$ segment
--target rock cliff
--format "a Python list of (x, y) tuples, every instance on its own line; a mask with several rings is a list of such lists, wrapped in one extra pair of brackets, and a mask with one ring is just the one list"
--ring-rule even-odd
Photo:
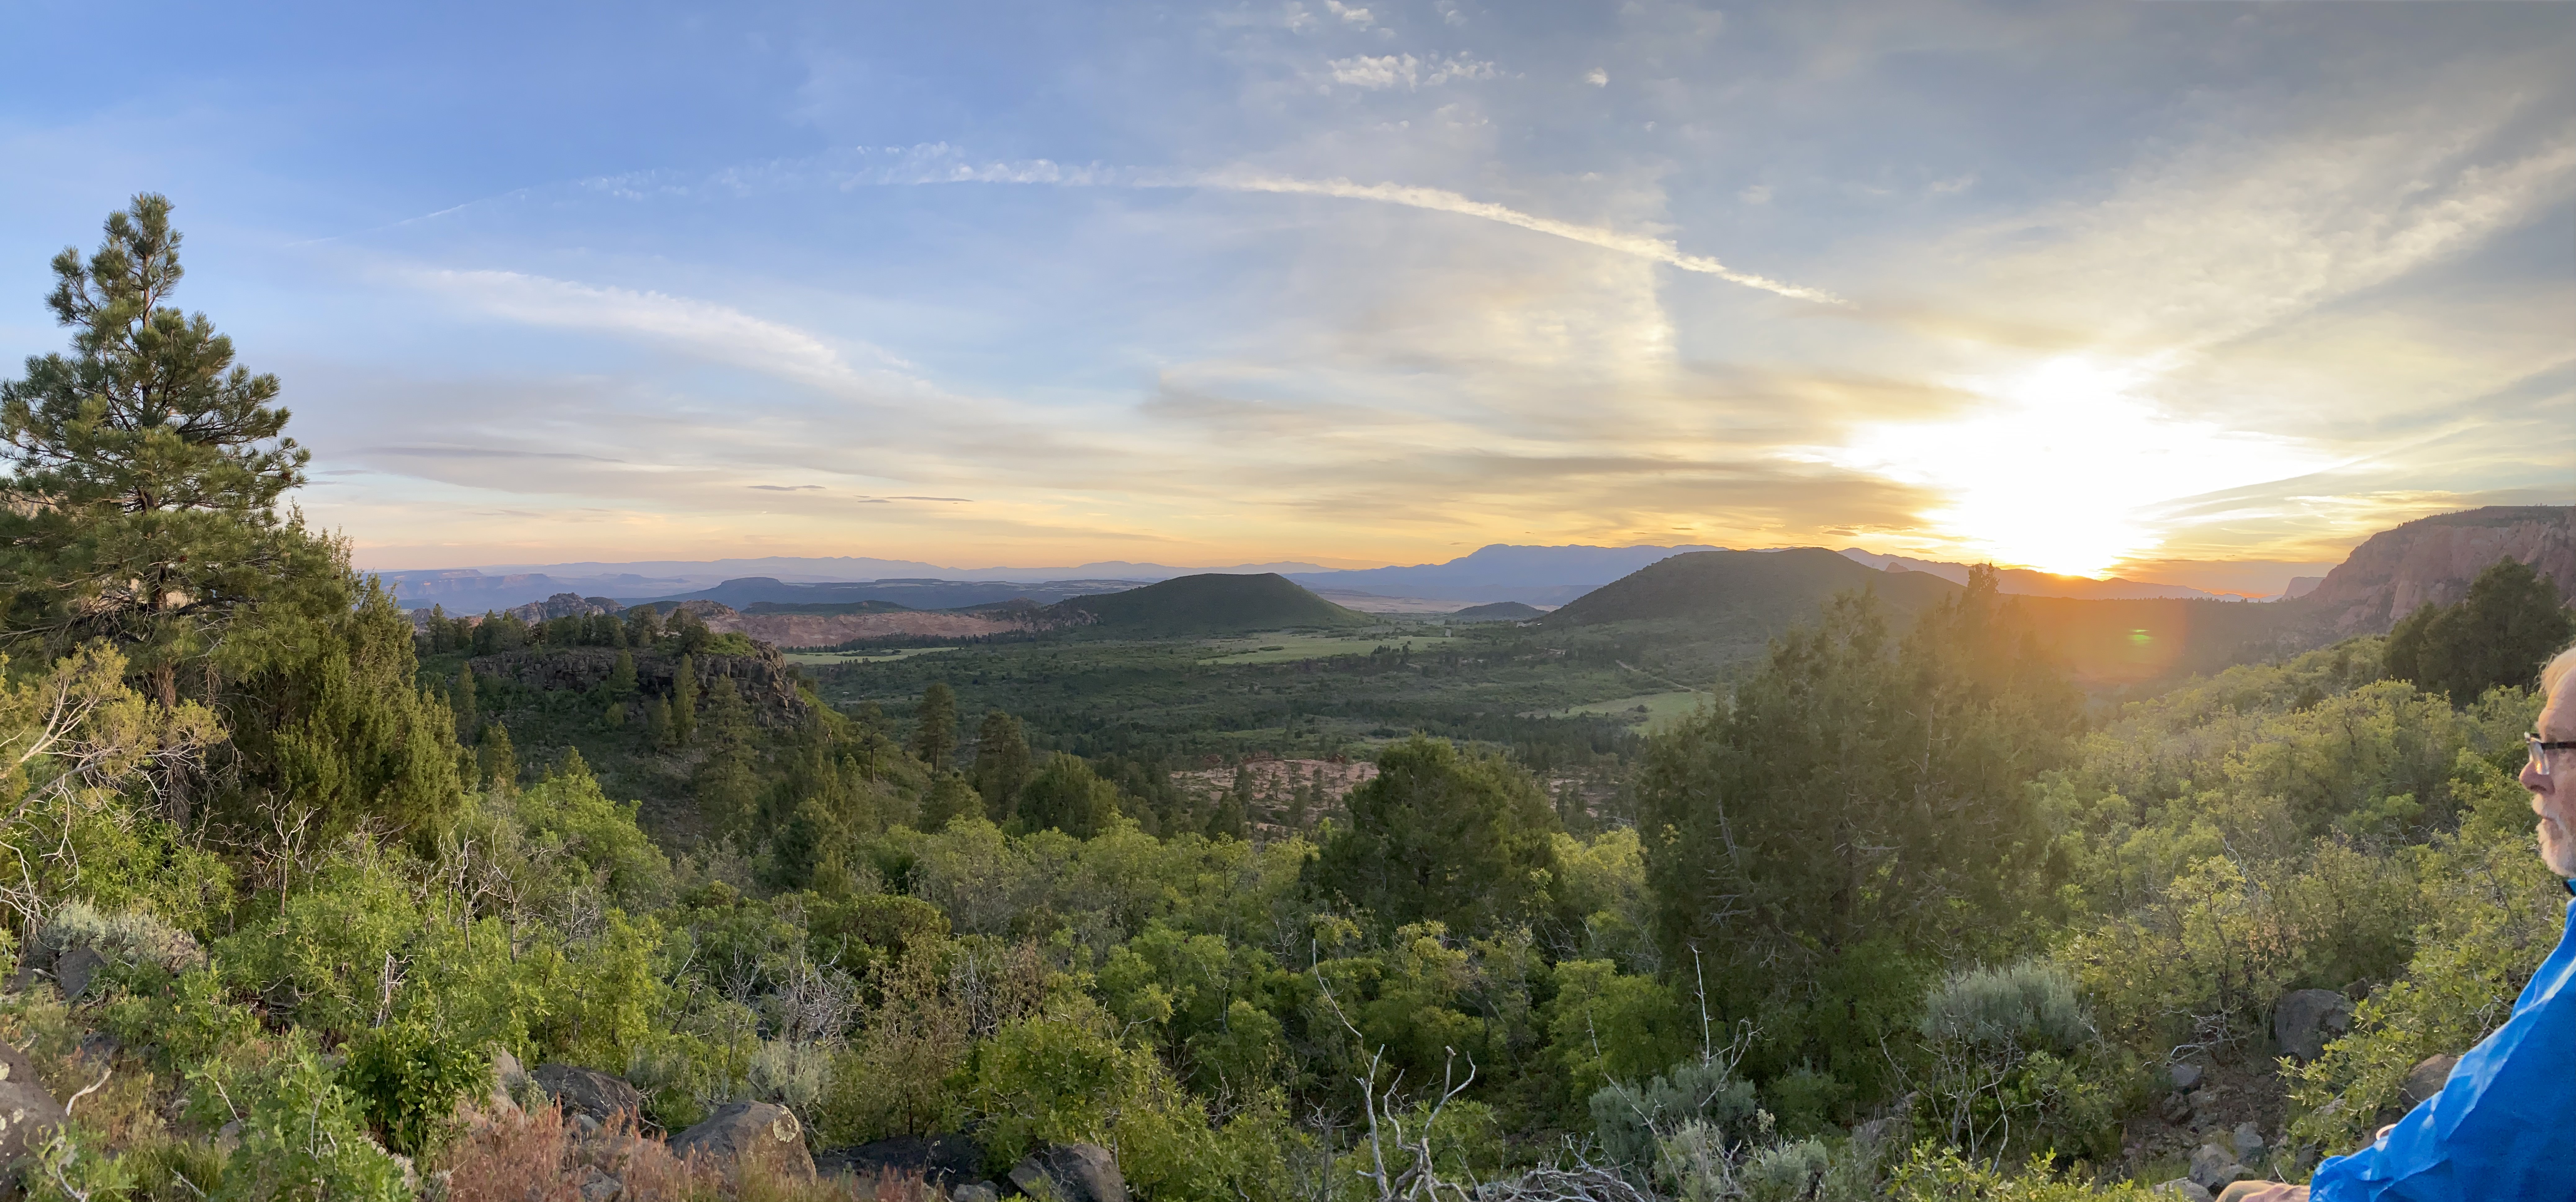
[(2329, 616), (2339, 634), (2386, 632), (2394, 622), (2424, 604), (2448, 605), (2460, 600), (2477, 574), (2507, 556), (2530, 565), (2557, 584), (2562, 601), (2576, 601), (2576, 506), (2496, 506), (2420, 519), (2380, 532), (2361, 544), (2301, 602)]
[[(805, 702), (796, 689), (796, 675), (774, 646), (762, 644), (752, 656), (704, 655), (692, 660), (700, 695), (719, 678), (730, 678), (760, 723), (769, 726), (791, 726), (803, 718)], [(479, 657), (470, 661), (477, 675), (507, 679), (526, 687), (551, 691), (576, 692), (597, 688), (608, 680), (619, 652), (607, 647), (530, 648)], [(647, 652), (634, 655), (639, 694), (669, 697), (677, 672), (677, 658)]]

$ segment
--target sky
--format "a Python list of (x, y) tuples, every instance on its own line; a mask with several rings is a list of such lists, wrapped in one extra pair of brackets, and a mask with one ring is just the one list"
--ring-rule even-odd
[(298, 503), (372, 568), (782, 555), (867, 555), (956, 565), (1306, 561), (1348, 567), (1444, 560), (1488, 543), (1841, 547), (2227, 587), (2272, 588), (2397, 521), (2476, 505), (2576, 502), (2576, 2), (1479, 3), (1474, 0), (1276, 0), (1207, 4), (87, 5), (20, 0), (0, 10), (0, 375), (67, 341), (42, 307), (48, 260), (140, 190), (173, 198), (189, 276), (177, 299), (232, 335), (245, 366), (279, 375), (313, 474)]

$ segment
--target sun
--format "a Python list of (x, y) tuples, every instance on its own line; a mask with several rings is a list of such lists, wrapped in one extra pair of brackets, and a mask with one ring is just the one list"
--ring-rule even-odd
[(2151, 362), (2109, 363), (2074, 356), (2052, 359), (2010, 375), (1957, 381), (1989, 402), (1963, 417), (1937, 422), (1883, 423), (1857, 428), (1843, 446), (1818, 453), (1826, 461), (1923, 488), (1945, 499), (1923, 513), (1925, 536), (1956, 554), (2063, 575), (2101, 577), (2116, 564), (2153, 551), (2173, 524), (2173, 503), (2217, 491), (2300, 475), (2325, 465), (2324, 457), (2287, 439), (2229, 431), (2208, 422), (2172, 418), (2149, 398), (2160, 369)]

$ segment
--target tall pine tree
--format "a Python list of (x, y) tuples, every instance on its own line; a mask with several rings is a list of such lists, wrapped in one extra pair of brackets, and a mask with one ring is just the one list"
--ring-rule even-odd
[(46, 302), (60, 323), (74, 330), (71, 353), (30, 357), (24, 380), (0, 382), (0, 437), (15, 470), (0, 488), (0, 622), (7, 639), (57, 653), (89, 639), (106, 638), (124, 648), (165, 706), (177, 704), (183, 666), (205, 655), (213, 633), (242, 609), (331, 572), (330, 546), (305, 534), (299, 515), (279, 513), (281, 495), (302, 483), (308, 454), (283, 434), (289, 411), (271, 404), (280, 391), (277, 378), (235, 366), (233, 346), (202, 313), (190, 315), (166, 303), (183, 276), (169, 200), (147, 192), (107, 219), (105, 241), (91, 258), (67, 247), (51, 264), (57, 282)]

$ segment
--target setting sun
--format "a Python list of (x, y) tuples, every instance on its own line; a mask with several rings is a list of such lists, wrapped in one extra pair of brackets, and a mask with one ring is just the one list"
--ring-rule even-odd
[(2217, 491), (2298, 476), (2324, 465), (2324, 457), (2290, 439), (2225, 430), (2206, 422), (2175, 419), (2150, 399), (2162, 365), (2141, 362), (2111, 363), (2069, 355), (2012, 374), (1957, 380), (1959, 388), (1989, 400), (1975, 412), (1947, 421), (1881, 423), (1860, 428), (1846, 446), (1817, 453), (1824, 460), (1920, 486), (1947, 498), (1924, 513), (1928, 548), (2065, 575), (2101, 576), (2115, 563), (2144, 556), (2160, 544), (2174, 503)]

